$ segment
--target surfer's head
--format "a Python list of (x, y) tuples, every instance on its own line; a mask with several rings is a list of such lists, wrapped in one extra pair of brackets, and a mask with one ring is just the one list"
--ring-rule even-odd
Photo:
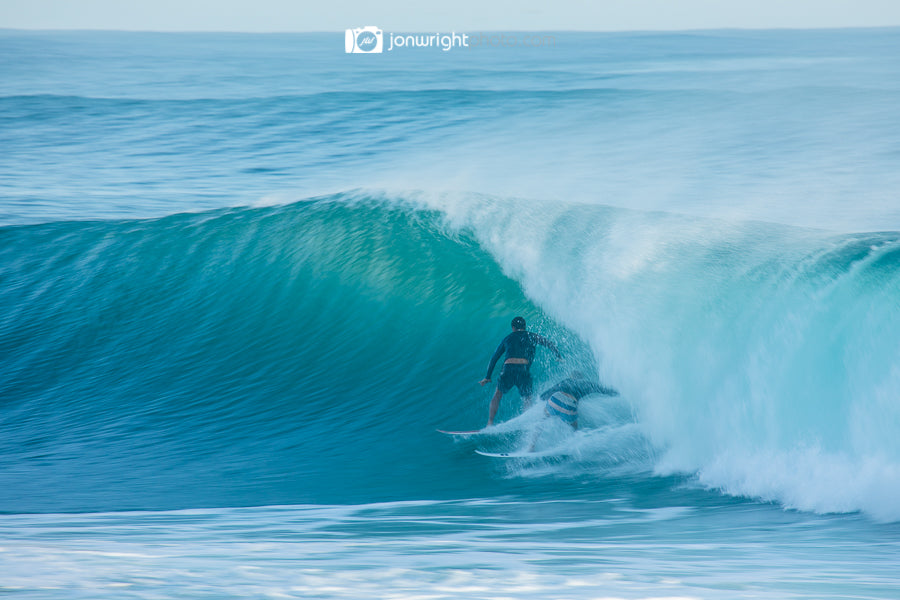
[(519, 315), (512, 320), (511, 325), (514, 330), (526, 330), (526, 322), (524, 318)]

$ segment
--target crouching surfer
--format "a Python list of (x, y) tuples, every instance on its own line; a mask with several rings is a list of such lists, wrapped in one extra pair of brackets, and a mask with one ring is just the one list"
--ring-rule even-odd
[(556, 416), (576, 429), (578, 428), (578, 403), (583, 397), (593, 394), (600, 394), (608, 396), (619, 396), (618, 390), (605, 387), (588, 379), (579, 371), (574, 371), (566, 378), (562, 380), (541, 394), (541, 399), (546, 402), (545, 411), (546, 416)]
[(492, 372), (501, 356), (506, 356), (495, 393), (491, 401), (487, 426), (492, 425), (499, 407), (500, 400), (505, 393), (516, 387), (519, 391), (525, 408), (530, 405), (533, 389), (530, 367), (535, 355), (537, 345), (541, 345), (550, 349), (558, 359), (563, 359), (555, 344), (540, 335), (526, 330), (526, 323), (524, 317), (518, 316), (511, 321), (512, 332), (503, 339), (490, 360), (486, 376), (479, 384), (483, 386), (491, 381)]
[[(562, 380), (541, 394), (541, 399), (546, 402), (545, 409), (545, 418), (556, 417), (568, 424), (576, 431), (578, 427), (578, 405), (581, 399), (592, 394), (600, 394), (608, 396), (619, 396), (618, 390), (605, 387), (596, 382), (589, 380), (579, 371), (573, 371), (570, 376)], [(533, 452), (543, 427), (539, 424), (531, 436), (528, 452)]]

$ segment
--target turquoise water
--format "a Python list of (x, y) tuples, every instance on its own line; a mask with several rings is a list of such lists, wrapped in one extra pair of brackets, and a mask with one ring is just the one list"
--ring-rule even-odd
[[(553, 47), (345, 56), (339, 34), (269, 35), (1, 32), (0, 104), (0, 590), (22, 598), (294, 597), (299, 598), (897, 598), (900, 551), (900, 368), (900, 169), (900, 31), (884, 30), (556, 35)], [(539, 390), (575, 368), (593, 373), (622, 395), (583, 401), (578, 433), (542, 420), (540, 405), (523, 411), (516, 393), (505, 398), (492, 435), (455, 440), (436, 431), (483, 426), (492, 390), (477, 386), (490, 356), (517, 313), (561, 347), (563, 363), (540, 351), (533, 369)], [(473, 450), (519, 450), (534, 441), (546, 458), (491, 460)]]

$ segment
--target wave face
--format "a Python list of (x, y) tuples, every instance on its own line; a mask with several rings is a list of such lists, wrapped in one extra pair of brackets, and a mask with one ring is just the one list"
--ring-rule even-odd
[(496, 491), (489, 472), (470, 473), (454, 454), (434, 428), (478, 427), (486, 420), (487, 406), (477, 383), (511, 313), (539, 316), (539, 312), (470, 237), (445, 231), (433, 213), (342, 195), (279, 208), (241, 209), (144, 221), (70, 222), (2, 229), (2, 325), (3, 437), (0, 448), (4, 484), (0, 496), (2, 510), (81, 510), (355, 501), (452, 495), (481, 487)]
[[(424, 430), (431, 430), (441, 417), (449, 422), (464, 404), (460, 383), (478, 380), (471, 350), (487, 323), (479, 305), (492, 301), (503, 315), (512, 310), (501, 297), (528, 302), (471, 241), (449, 239), (428, 223), (428, 215), (413, 220), (401, 210), (323, 201), (273, 208), (170, 217), (153, 221), (54, 224), (3, 230), (3, 336), (4, 428), (2, 455), (11, 484), (4, 486), (3, 508), (112, 507), (232, 505), (352, 499), (354, 491), (379, 497), (393, 484), (382, 477), (388, 464), (396, 477), (413, 481), (424, 472), (452, 467), (411, 460)], [(51, 499), (43, 490), (60, 489)]]
[[(759, 223), (736, 224), (597, 206), (544, 204), (480, 196), (389, 196), (358, 193), (312, 199), (287, 206), (225, 210), (138, 221), (64, 222), (0, 229), (2, 384), (3, 388), (0, 509), (12, 512), (327, 503), (523, 494), (537, 498), (614, 486), (639, 495), (660, 475), (690, 476), (709, 488), (820, 512), (863, 510), (881, 520), (900, 520), (894, 499), (900, 487), (900, 409), (894, 400), (900, 385), (900, 233), (838, 235)], [(477, 388), (486, 363), (514, 313), (526, 315), (531, 327), (558, 341), (568, 361), (560, 366), (542, 354), (534, 369), (541, 386), (574, 366), (591, 369), (622, 392), (620, 399), (585, 401), (582, 432), (558, 438), (571, 458), (496, 468), (475, 460), (467, 443), (455, 444), (434, 429), (479, 427), (486, 418), (488, 389)], [(539, 407), (512, 420), (525, 429), (537, 427)], [(519, 411), (515, 399), (506, 398), (500, 416), (509, 420)]]

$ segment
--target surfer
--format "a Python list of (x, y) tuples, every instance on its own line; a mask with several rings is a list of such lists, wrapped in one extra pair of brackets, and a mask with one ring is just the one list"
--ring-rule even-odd
[(608, 396), (619, 396), (618, 390), (605, 387), (588, 379), (579, 371), (573, 371), (570, 376), (562, 380), (541, 394), (541, 399), (546, 402), (545, 412), (546, 416), (555, 416), (572, 426), (573, 430), (578, 428), (578, 403), (583, 397), (593, 394), (600, 394)]
[(499, 358), (505, 353), (506, 357), (500, 375), (497, 388), (491, 401), (487, 426), (492, 425), (499, 406), (499, 402), (503, 395), (515, 386), (519, 391), (525, 407), (530, 406), (533, 389), (530, 371), (530, 366), (535, 355), (536, 345), (542, 345), (550, 349), (558, 359), (563, 359), (555, 344), (540, 335), (526, 330), (526, 323), (524, 317), (518, 316), (511, 321), (512, 332), (501, 341), (490, 361), (485, 378), (479, 382), (481, 386), (491, 382), (492, 373)]
[[(605, 387), (586, 378), (582, 372), (576, 370), (553, 386), (541, 394), (541, 400), (545, 401), (545, 418), (555, 416), (571, 426), (573, 430), (578, 430), (578, 403), (583, 397), (593, 394), (600, 394), (608, 396), (618, 396), (619, 392), (614, 389)], [(533, 453), (543, 427), (539, 425), (533, 433), (528, 451)]]

